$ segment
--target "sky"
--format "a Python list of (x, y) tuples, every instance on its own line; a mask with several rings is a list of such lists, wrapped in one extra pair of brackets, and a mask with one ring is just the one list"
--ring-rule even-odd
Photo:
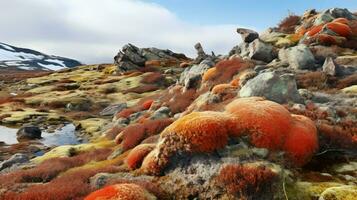
[(353, 11), (357, 11), (357, 0), (238, 0), (0, 0), (0, 41), (11, 45), (30, 48), (49, 54), (58, 55), (76, 59), (86, 64), (103, 63), (113, 63), (113, 58), (123, 45), (131, 43), (139, 47), (156, 47), (186, 54), (191, 57), (195, 56), (194, 44), (200, 41), (207, 53), (213, 51), (217, 54), (225, 54), (234, 46), (238, 44), (241, 40), (235, 30), (239, 27), (250, 28), (260, 32), (279, 23), (281, 19), (290, 13), (301, 14), (306, 10), (313, 8), (320, 10), (335, 7), (347, 8)]

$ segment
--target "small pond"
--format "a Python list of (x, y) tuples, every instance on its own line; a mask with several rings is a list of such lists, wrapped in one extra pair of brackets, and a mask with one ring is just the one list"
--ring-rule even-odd
[[(71, 144), (76, 144), (80, 143), (79, 139), (76, 135), (75, 126), (72, 124), (67, 124), (62, 127), (50, 133), (45, 130), (42, 131), (42, 139), (38, 140), (40, 142), (46, 146), (57, 146)], [(3, 142), (9, 145), (18, 143), (17, 139), (16, 138), (16, 134), (18, 130), (18, 128), (13, 128), (2, 126), (0, 126), (0, 142)]]

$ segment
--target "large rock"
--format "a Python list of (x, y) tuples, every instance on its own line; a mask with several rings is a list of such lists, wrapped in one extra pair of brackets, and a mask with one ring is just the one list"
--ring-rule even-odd
[(276, 56), (274, 54), (272, 45), (264, 42), (258, 39), (255, 39), (254, 41), (249, 44), (249, 56), (251, 59), (263, 61), (268, 63), (272, 61)]
[(241, 97), (262, 96), (270, 100), (280, 103), (285, 103), (290, 101), (297, 102), (301, 102), (302, 100), (297, 89), (297, 86), (293, 74), (283, 74), (281, 75), (276, 72), (265, 72), (258, 75), (254, 78), (250, 80), (243, 86), (239, 92), (239, 96)]
[(18, 154), (15, 154), (9, 158), (9, 159), (2, 162), (0, 162), (0, 171), (5, 169), (8, 168), (9, 168), (15, 165), (25, 163), (29, 161), (29, 157), (27, 155), (20, 153), (16, 153)]
[(243, 28), (238, 28), (237, 31), (241, 36), (243, 41), (249, 43), (253, 41), (259, 37), (259, 34), (256, 32), (252, 30)]
[(30, 125), (25, 125), (18, 130), (17, 135), (17, 139), (20, 140), (25, 140), (40, 139), (41, 137), (41, 133), (42, 133), (39, 127)]
[(102, 110), (100, 113), (101, 116), (112, 116), (117, 113), (121, 111), (126, 108), (127, 108), (127, 104), (125, 103), (121, 103), (117, 104), (111, 105)]
[(306, 45), (302, 44), (293, 47), (285, 49), (281, 49), (279, 52), (279, 59), (283, 62), (288, 63), (292, 68), (297, 69), (314, 69), (315, 67), (315, 60), (314, 56), (311, 51)]
[(163, 50), (155, 48), (139, 48), (131, 44), (127, 44), (118, 53), (114, 58), (114, 62), (118, 67), (117, 72), (123, 72), (128, 71), (137, 70), (145, 66), (146, 61), (161, 60), (169, 61), (177, 63), (181, 60), (187, 60), (188, 58), (183, 54), (181, 54), (175, 53), (169, 50)]
[(197, 87), (198, 82), (201, 80), (202, 76), (207, 70), (215, 65), (215, 63), (210, 59), (205, 59), (207, 60), (203, 60), (200, 64), (196, 65), (191, 66), (193, 67), (187, 68), (181, 73), (181, 75), (179, 81), (179, 83), (185, 86), (185, 88), (189, 89), (190, 88)]
[(322, 67), (323, 71), (327, 74), (331, 76), (337, 76), (342, 75), (342, 70), (339, 65), (337, 65), (331, 57), (327, 57)]

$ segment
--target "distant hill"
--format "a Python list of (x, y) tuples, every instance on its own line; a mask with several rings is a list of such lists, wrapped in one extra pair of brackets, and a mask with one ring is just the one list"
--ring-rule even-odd
[(83, 65), (79, 61), (72, 59), (62, 57), (58, 56), (48, 55), (31, 49), (15, 47), (4, 43), (0, 43), (0, 69), (5, 70), (35, 71), (55, 71), (67, 68), (76, 67), (74, 66)]

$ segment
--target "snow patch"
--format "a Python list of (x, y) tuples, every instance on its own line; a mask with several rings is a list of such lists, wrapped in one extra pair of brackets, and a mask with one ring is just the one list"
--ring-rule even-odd
[(64, 63), (65, 62), (60, 60), (54, 59), (46, 59), (45, 61), (49, 62), (56, 63), (64, 67), (66, 67)]
[(11, 47), (7, 45), (0, 43), (0, 47), (1, 46), (6, 49), (11, 51), (15, 51), (16, 50)]
[(40, 66), (50, 70), (56, 71), (57, 70), (65, 69), (66, 67), (56, 65), (52, 64), (49, 64), (45, 65), (47, 64), (38, 63), (39, 66), (40, 64)]
[(45, 57), (43, 56), (37, 55), (21, 52), (13, 52), (2, 49), (0, 49), (0, 61), (15, 60), (20, 60), (24, 61), (27, 60), (42, 59)]

